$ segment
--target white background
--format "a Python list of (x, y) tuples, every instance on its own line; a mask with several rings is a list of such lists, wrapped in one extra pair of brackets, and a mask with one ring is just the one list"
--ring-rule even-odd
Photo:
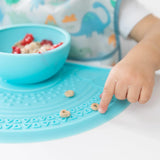
[[(151, 99), (148, 103), (144, 105), (134, 104), (130, 105), (125, 111), (118, 116), (112, 120), (101, 126), (87, 132), (67, 138), (46, 142), (39, 143), (21, 144), (0, 144), (0, 159), (5, 160), (70, 160), (122, 160), (144, 160), (159, 160), (160, 158), (160, 84), (160, 76), (156, 75), (156, 84), (154, 90), (153, 95)], [(138, 0), (142, 3), (155, 14), (160, 17), (160, 0)], [(127, 52), (128, 48), (128, 42), (124, 42), (123, 52)]]

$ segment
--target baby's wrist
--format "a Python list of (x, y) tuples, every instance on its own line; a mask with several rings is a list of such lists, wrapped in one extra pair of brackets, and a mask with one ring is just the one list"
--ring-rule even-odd
[(125, 58), (124, 56), (124, 60), (128, 63), (133, 63), (131, 64), (136, 65), (137, 63), (142, 65), (146, 67), (148, 67), (148, 69), (154, 72), (159, 69), (160, 69), (160, 47), (155, 43), (153, 42), (155, 41), (150, 41), (149, 39), (145, 39), (145, 38), (139, 42), (126, 56)]
[(144, 37), (144, 39), (139, 43), (142, 43), (145, 48), (146, 53), (144, 54), (147, 54), (146, 57), (147, 55), (154, 68), (154, 70), (156, 70), (160, 69), (160, 35), (159, 31), (156, 35), (156, 33), (150, 34), (148, 36)]
[(138, 42), (139, 42), (137, 46), (133, 50), (135, 56), (136, 53), (136, 56), (140, 58), (142, 62), (148, 65), (155, 70), (156, 70), (160, 69), (160, 34), (159, 30), (160, 26), (160, 19), (152, 15), (148, 15), (150, 16), (147, 16), (136, 25), (132, 31), (130, 35), (130, 36)]

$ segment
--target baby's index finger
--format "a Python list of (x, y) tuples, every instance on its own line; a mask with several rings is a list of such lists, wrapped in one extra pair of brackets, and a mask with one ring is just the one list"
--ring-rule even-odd
[(109, 78), (106, 82), (105, 86), (104, 87), (103, 93), (101, 99), (100, 105), (99, 108), (99, 112), (101, 113), (105, 113), (107, 111), (109, 103), (110, 103), (114, 94), (115, 87), (116, 83), (117, 82), (113, 80), (109, 80)]

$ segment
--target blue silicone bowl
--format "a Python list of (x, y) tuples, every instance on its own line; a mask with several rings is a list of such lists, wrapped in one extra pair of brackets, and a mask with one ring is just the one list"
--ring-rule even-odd
[[(7, 81), (14, 83), (28, 84), (40, 82), (45, 80), (51, 77), (57, 73), (63, 66), (68, 56), (70, 48), (71, 40), (71, 38), (69, 34), (64, 30), (57, 27), (50, 26), (46, 25), (17, 25), (19, 26), (14, 26), (1, 29), (0, 30), (0, 78)], [(35, 39), (35, 41), (40, 41), (44, 39), (52, 40), (54, 44), (60, 43), (58, 42), (63, 42), (63, 45), (53, 50), (40, 54), (36, 53), (30, 54), (12, 54), (12, 47), (15, 43), (24, 38), (24, 36), (28, 33), (30, 33), (34, 35)]]

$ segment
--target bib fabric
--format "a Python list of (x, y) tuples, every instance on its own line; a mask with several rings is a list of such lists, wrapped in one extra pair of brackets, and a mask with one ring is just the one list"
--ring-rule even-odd
[(62, 28), (66, 30), (71, 34), (72, 38), (72, 44), (69, 59), (80, 60), (85, 61), (100, 60), (104, 60), (106, 64), (111, 65), (117, 62), (121, 59), (120, 52), (120, 47), (118, 33), (118, 19), (119, 7), (122, 0), (84, 0), (86, 1), (78, 0), (0, 0), (0, 26), (6, 26), (15, 24), (34, 23), (51, 25), (55, 25)]

